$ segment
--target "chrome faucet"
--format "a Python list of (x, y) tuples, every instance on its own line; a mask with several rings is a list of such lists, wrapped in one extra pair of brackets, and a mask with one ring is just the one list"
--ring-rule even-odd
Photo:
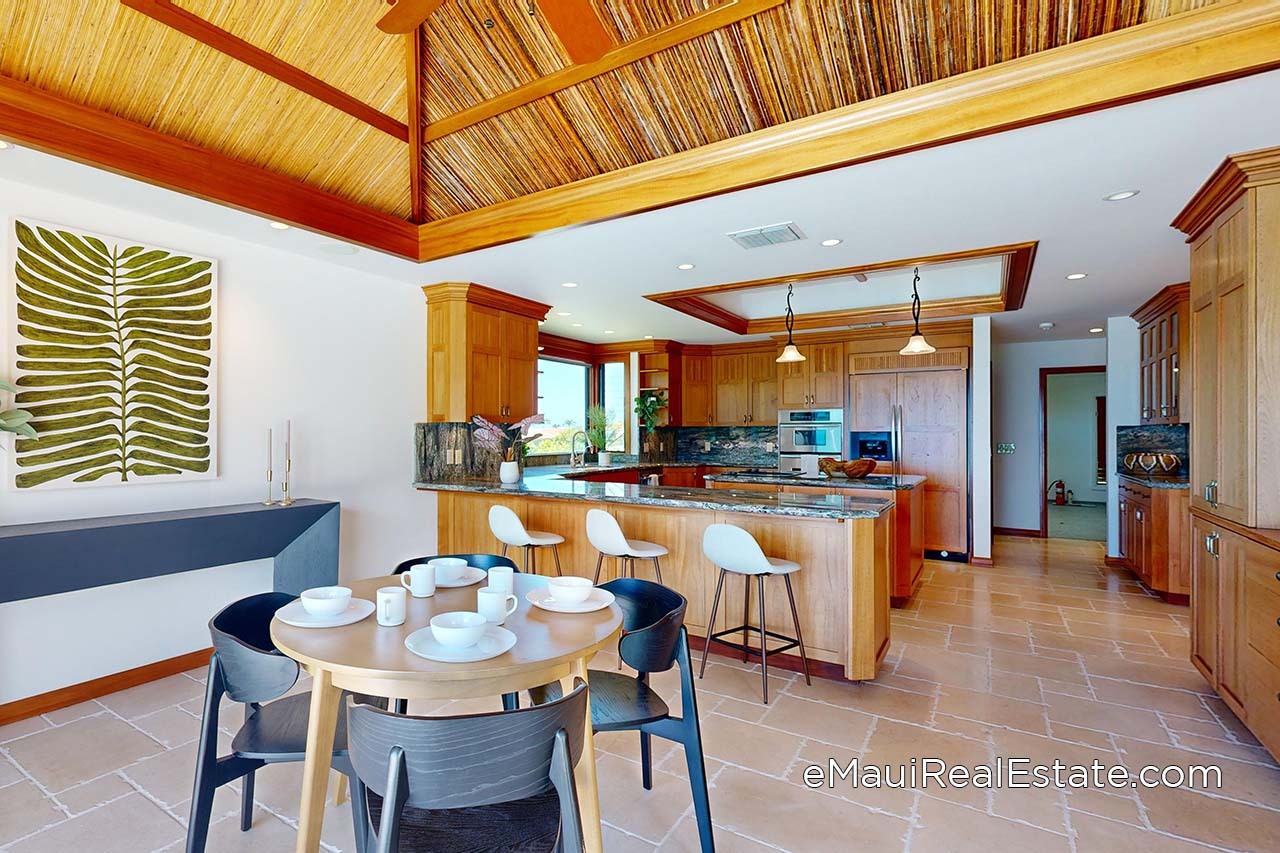
[[(580, 466), (585, 466), (585, 454), (587, 446), (587, 437), (584, 431), (579, 430), (573, 433), (571, 437), (570, 468), (576, 468)], [(583, 442), (583, 450), (580, 456), (576, 450), (578, 436), (582, 436)]]

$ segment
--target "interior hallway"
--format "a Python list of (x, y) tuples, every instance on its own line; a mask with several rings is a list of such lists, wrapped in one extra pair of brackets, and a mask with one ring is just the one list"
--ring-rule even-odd
[[(930, 562), (922, 588), (908, 609), (893, 612), (893, 645), (885, 674), (873, 684), (853, 685), (815, 679), (811, 688), (792, 672), (770, 670), (771, 706), (759, 705), (758, 669), (715, 656), (698, 685), (721, 852), (887, 850), (1035, 849), (1037, 853), (1136, 850), (1280, 850), (1280, 771), (1188, 662), (1188, 610), (1152, 598), (1127, 571), (1106, 568), (1097, 543), (1000, 537), (993, 569)], [(114, 853), (181, 849), (203, 687), (197, 670), (0, 729), (0, 818), (0, 850)], [(963, 764), (988, 763), (996, 756), (1127, 765), (1217, 764), (1223, 768), (1222, 791), (1148, 790), (1105, 793), (1092, 790), (853, 790), (843, 782), (833, 791), (812, 791), (801, 784), (804, 767), (834, 756), (843, 764), (855, 755), (878, 766), (930, 755)], [(656, 739), (654, 791), (641, 789), (636, 735), (598, 736), (606, 849), (613, 853), (697, 850), (682, 755)], [(238, 832), (237, 795), (219, 792), (209, 851), (291, 850), (299, 796), (299, 764), (259, 771), (256, 824), (250, 833)], [(330, 806), (325, 823), (326, 850), (343, 850), (351, 834), (348, 808)], [(456, 713), (499, 707), (493, 703), (454, 702), (414, 711)], [(676, 696), (672, 673), (655, 679), (663, 695)], [(596, 666), (615, 664), (607, 654)]]

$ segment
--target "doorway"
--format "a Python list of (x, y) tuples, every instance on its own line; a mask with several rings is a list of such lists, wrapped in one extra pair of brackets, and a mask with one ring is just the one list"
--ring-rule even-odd
[(1098, 541), (1107, 540), (1106, 489), (1110, 467), (1106, 460), (1106, 368), (1102, 364), (1076, 367), (1041, 368), (1040, 373), (1041, 422), (1041, 496), (1040, 533), (1042, 537)]

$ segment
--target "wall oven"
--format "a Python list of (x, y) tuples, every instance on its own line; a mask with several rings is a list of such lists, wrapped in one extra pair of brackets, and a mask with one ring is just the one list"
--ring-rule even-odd
[(819, 454), (839, 457), (843, 455), (844, 427), (842, 409), (779, 410), (779, 449), (782, 454)]

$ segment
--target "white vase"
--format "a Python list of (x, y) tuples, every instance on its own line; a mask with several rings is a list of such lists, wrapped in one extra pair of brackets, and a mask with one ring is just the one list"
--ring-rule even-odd
[(600, 451), (598, 455), (598, 466), (603, 467), (611, 466), (611, 452), (605, 451)]
[(499, 475), (501, 483), (510, 484), (518, 483), (521, 478), (518, 461), (502, 461), (500, 465)]

